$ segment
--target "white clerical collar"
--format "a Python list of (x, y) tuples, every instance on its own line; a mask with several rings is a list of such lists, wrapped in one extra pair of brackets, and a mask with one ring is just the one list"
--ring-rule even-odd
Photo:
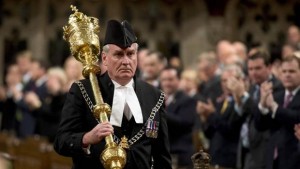
[[(133, 87), (134, 83), (133, 79), (131, 79), (130, 82), (123, 86), (116, 82), (112, 80), (114, 84), (115, 88), (114, 93), (112, 107), (112, 111), (110, 119), (110, 123), (115, 126), (121, 127), (122, 126), (122, 122), (123, 114), (127, 117), (131, 117), (133, 116), (136, 123), (141, 124), (143, 123), (143, 117), (142, 112), (139, 101)], [(126, 109), (125, 107), (126, 104)]]
[(113, 80), (112, 81), (116, 89), (117, 88), (122, 86), (127, 87), (134, 87), (134, 82), (132, 78), (126, 85), (122, 85), (117, 82)]

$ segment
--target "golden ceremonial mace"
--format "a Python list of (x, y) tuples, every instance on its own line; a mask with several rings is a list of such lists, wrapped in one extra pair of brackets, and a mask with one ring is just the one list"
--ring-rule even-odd
[[(93, 112), (94, 117), (102, 123), (108, 121), (108, 116), (111, 112), (111, 108), (108, 104), (104, 103), (101, 93), (96, 74), (99, 74), (101, 71), (100, 67), (96, 65), (98, 60), (98, 56), (100, 52), (100, 44), (98, 35), (100, 31), (99, 23), (97, 18), (87, 16), (77, 10), (75, 6), (71, 5), (71, 8), (74, 13), (69, 16), (68, 24), (63, 27), (64, 33), (64, 39), (69, 42), (72, 55), (79, 61), (83, 64), (84, 67), (82, 73), (85, 78), (89, 78), (90, 80), (96, 104), (94, 107)], [(106, 145), (104, 151), (100, 154), (100, 159), (105, 169), (121, 169), (125, 167), (126, 161), (126, 154), (125, 150), (114, 142), (112, 134), (105, 137)]]

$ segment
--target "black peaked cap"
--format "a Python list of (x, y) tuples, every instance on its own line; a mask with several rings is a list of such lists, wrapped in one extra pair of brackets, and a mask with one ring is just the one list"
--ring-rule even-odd
[(102, 45), (113, 44), (114, 44), (122, 48), (126, 48), (131, 46), (132, 44), (137, 42), (137, 38), (135, 35), (133, 30), (131, 26), (126, 20), (121, 23), (119, 21), (113, 20), (109, 20), (107, 24), (106, 35), (105, 34), (104, 44)]

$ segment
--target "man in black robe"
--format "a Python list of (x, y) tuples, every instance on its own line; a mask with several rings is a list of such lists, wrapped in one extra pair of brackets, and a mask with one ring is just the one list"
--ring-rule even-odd
[[(105, 137), (112, 133), (117, 143), (120, 137), (125, 136), (133, 142), (126, 151), (127, 151), (126, 169), (150, 169), (151, 167), (159, 169), (171, 169), (171, 165), (168, 136), (168, 132), (164, 109), (160, 106), (163, 102), (163, 94), (153, 87), (141, 81), (137, 80), (134, 76), (137, 65), (137, 40), (130, 25), (125, 21), (121, 23), (112, 19), (108, 24), (103, 48), (102, 57), (103, 64), (107, 67), (107, 72), (98, 77), (99, 84), (104, 102), (108, 103), (112, 108), (112, 113), (108, 122), (100, 123), (94, 118), (89, 107), (82, 94), (80, 89), (85, 89), (93, 104), (95, 104), (90, 81), (84, 80), (73, 84), (70, 90), (62, 112), (62, 117), (59, 129), (54, 144), (54, 148), (59, 154), (72, 157), (73, 161), (73, 169), (99, 169), (104, 168), (100, 162), (99, 157), (105, 147)], [(136, 141), (131, 140), (140, 130), (144, 130), (145, 134)], [(149, 116), (156, 105), (158, 109), (153, 120), (149, 120)], [(154, 135), (148, 132), (153, 130)]]

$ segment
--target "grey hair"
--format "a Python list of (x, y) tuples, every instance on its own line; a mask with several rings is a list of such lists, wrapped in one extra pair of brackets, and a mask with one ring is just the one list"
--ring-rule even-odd
[(104, 53), (108, 53), (109, 49), (109, 45), (107, 44), (108, 45), (104, 45), (102, 49), (102, 50)]
[[(102, 51), (105, 53), (108, 53), (109, 51), (109, 44), (107, 44), (102, 47)], [(138, 43), (134, 43), (135, 45), (136, 51), (137, 51), (139, 46)]]
[(239, 66), (235, 64), (229, 64), (231, 65), (227, 65), (222, 69), (222, 73), (227, 72), (234, 72), (236, 77), (239, 78), (243, 78), (241, 79), (245, 78), (245, 75), (243, 71), (240, 66)]
[(217, 62), (217, 57), (215, 52), (213, 51), (207, 51), (209, 52), (205, 52), (201, 53), (199, 57), (198, 56), (198, 61), (200, 62), (205, 60), (206, 61), (211, 65), (216, 65), (218, 61)]

